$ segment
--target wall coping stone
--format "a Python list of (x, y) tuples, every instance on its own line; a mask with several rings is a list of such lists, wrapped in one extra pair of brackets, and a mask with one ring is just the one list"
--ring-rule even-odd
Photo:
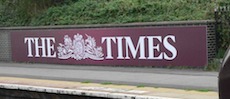
[(216, 21), (212, 20), (193, 20), (191, 21), (173, 21), (157, 22), (138, 22), (132, 23), (116, 24), (99, 24), (83, 25), (65, 25), (49, 26), (27, 26), (11, 27), (0, 27), (0, 30), (25, 30), (42, 29), (71, 29), (88, 28), (105, 28), (122, 27), (134, 27), (151, 26), (169, 26), (174, 25), (193, 24), (209, 23), (213, 23)]

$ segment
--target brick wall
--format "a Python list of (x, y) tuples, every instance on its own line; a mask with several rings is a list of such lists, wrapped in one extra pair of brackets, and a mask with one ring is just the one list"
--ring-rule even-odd
[(208, 22), (207, 25), (207, 33), (208, 31), (207, 36), (207, 41), (208, 45), (207, 43), (208, 47), (208, 57), (210, 61), (212, 59), (215, 58), (217, 50), (216, 52), (216, 35), (215, 31), (216, 33), (215, 28), (215, 22)]
[(148, 27), (152, 26), (156, 27), (175, 26), (198, 26), (202, 25), (203, 26), (207, 26), (207, 38), (208, 42), (207, 46), (208, 50), (208, 56), (209, 60), (213, 59), (215, 57), (216, 51), (216, 46), (215, 25), (215, 21), (209, 20), (201, 20), (197, 21), (186, 21), (168, 22), (153, 22), (137, 23), (119, 24), (108, 24), (90, 25), (77, 25), (59, 26), (47, 26), (29, 27), (0, 27), (0, 61), (12, 61), (11, 56), (11, 51), (10, 36), (10, 32), (8, 31), (30, 30), (32, 30), (37, 29), (35, 30), (44, 29), (70, 29), (89, 28), (104, 28), (123, 27)]

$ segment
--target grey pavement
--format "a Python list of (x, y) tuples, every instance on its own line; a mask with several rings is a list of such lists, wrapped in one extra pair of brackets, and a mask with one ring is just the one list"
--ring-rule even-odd
[(125, 84), (138, 86), (139, 85), (156, 87), (173, 88), (193, 90), (210, 90), (217, 91), (218, 79), (218, 72), (208, 72), (200, 70), (187, 70), (165, 69), (153, 68), (127, 67), (105, 66), (90, 66), (70, 65), (48, 64), (42, 64), (20, 63), (6, 63), (0, 62), (0, 76), (17, 77), (29, 78), (40, 79), (59, 80), (68, 81), (75, 81), (82, 82), (86, 81), (98, 83), (104, 83)]

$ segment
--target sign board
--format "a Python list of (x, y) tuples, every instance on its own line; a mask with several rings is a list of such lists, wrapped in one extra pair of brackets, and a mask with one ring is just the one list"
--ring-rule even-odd
[(131, 66), (205, 66), (207, 63), (207, 55), (206, 26), (187, 26), (185, 27), (137, 27), (115, 28), (96, 28), (74, 29), (62, 29), (28, 30), (13, 31), (11, 35), (12, 45), (12, 57), (14, 61), (23, 62), (55, 63), (62, 64), (96, 65)]

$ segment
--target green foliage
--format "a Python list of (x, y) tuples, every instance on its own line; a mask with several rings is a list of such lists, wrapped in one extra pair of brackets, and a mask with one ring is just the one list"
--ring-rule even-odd
[(104, 82), (100, 84), (104, 85), (110, 85), (114, 83), (111, 82)]
[(0, 0), (0, 26), (25, 26), (30, 24), (32, 18), (38, 15), (45, 10), (52, 6), (60, 4), (65, 3), (72, 1), (73, 0)]
[(135, 87), (140, 88), (144, 88), (146, 86), (144, 85), (138, 85)]
[[(223, 29), (220, 33), (221, 39), (221, 48), (224, 50), (226, 50), (230, 44), (230, 27), (229, 29), (230, 26), (228, 22), (228, 28)], [(228, 17), (230, 17), (229, 15)], [(228, 21), (230, 21), (229, 19)]]
[[(42, 25), (63, 25), (84, 24), (94, 24), (115, 23), (119, 23), (142, 22), (147, 22), (166, 21), (170, 21), (193, 20), (200, 20), (211, 19), (214, 17), (213, 14), (215, 3), (211, 0), (41, 0), (45, 3), (41, 4), (39, 2), (40, 0), (35, 1), (33, 0), (19, 0), (22, 1), (26, 1), (33, 5), (22, 6), (24, 7), (20, 8), (27, 13), (23, 14), (20, 11), (19, 15), (11, 13), (10, 14), (2, 13), (5, 15), (0, 17), (0, 21), (5, 21), (0, 23), (0, 26), (14, 26), (31, 25), (35, 26)], [(36, 8), (36, 5), (48, 5), (44, 7), (40, 7)], [(26, 17), (19, 17), (23, 15)], [(58, 3), (53, 2), (58, 1)], [(0, 15), (2, 14), (0, 11)]]
[(223, 58), (226, 51), (226, 49), (224, 50), (223, 48), (219, 48), (218, 51), (217, 55), (216, 53), (216, 58), (221, 59)]
[(218, 2), (219, 6), (225, 6), (226, 4), (230, 4), (230, 1), (228, 0), (219, 0)]
[(219, 71), (221, 63), (221, 60), (219, 59), (214, 59), (210, 61), (209, 60), (208, 66), (207, 66), (203, 69), (206, 71)]
[(144, 22), (165, 21), (169, 21), (190, 20), (196, 20), (209, 19), (213, 16), (207, 16), (209, 9), (213, 8), (213, 3), (206, 3), (210, 0), (205, 0), (197, 2), (189, 0), (154, 0), (156, 1), (150, 0), (93, 0), (95, 1), (89, 0), (81, 0), (71, 5), (66, 5), (59, 7), (53, 7), (49, 9), (43, 14), (33, 19), (30, 25), (57, 25), (80, 24), (92, 24), (115, 23), (119, 23), (140, 22)]
[(188, 89), (184, 89), (187, 91), (192, 91), (205, 92), (209, 92), (213, 90), (205, 89), (200, 89), (196, 90)]
[[(217, 53), (223, 53), (223, 51), (225, 51), (228, 47), (230, 44), (230, 10), (227, 8), (225, 7), (230, 7), (230, 1), (220, 1), (219, 4), (220, 8), (219, 8), (217, 13), (216, 13), (218, 17), (218, 20), (222, 20), (221, 21), (217, 28), (217, 31), (219, 34), (220, 35), (218, 43), (219, 44), (218, 48), (219, 47), (218, 51), (220, 51)], [(223, 54), (222, 55), (223, 57)]]
[(87, 84), (92, 82), (90, 81), (84, 81), (82, 82), (81, 83)]

